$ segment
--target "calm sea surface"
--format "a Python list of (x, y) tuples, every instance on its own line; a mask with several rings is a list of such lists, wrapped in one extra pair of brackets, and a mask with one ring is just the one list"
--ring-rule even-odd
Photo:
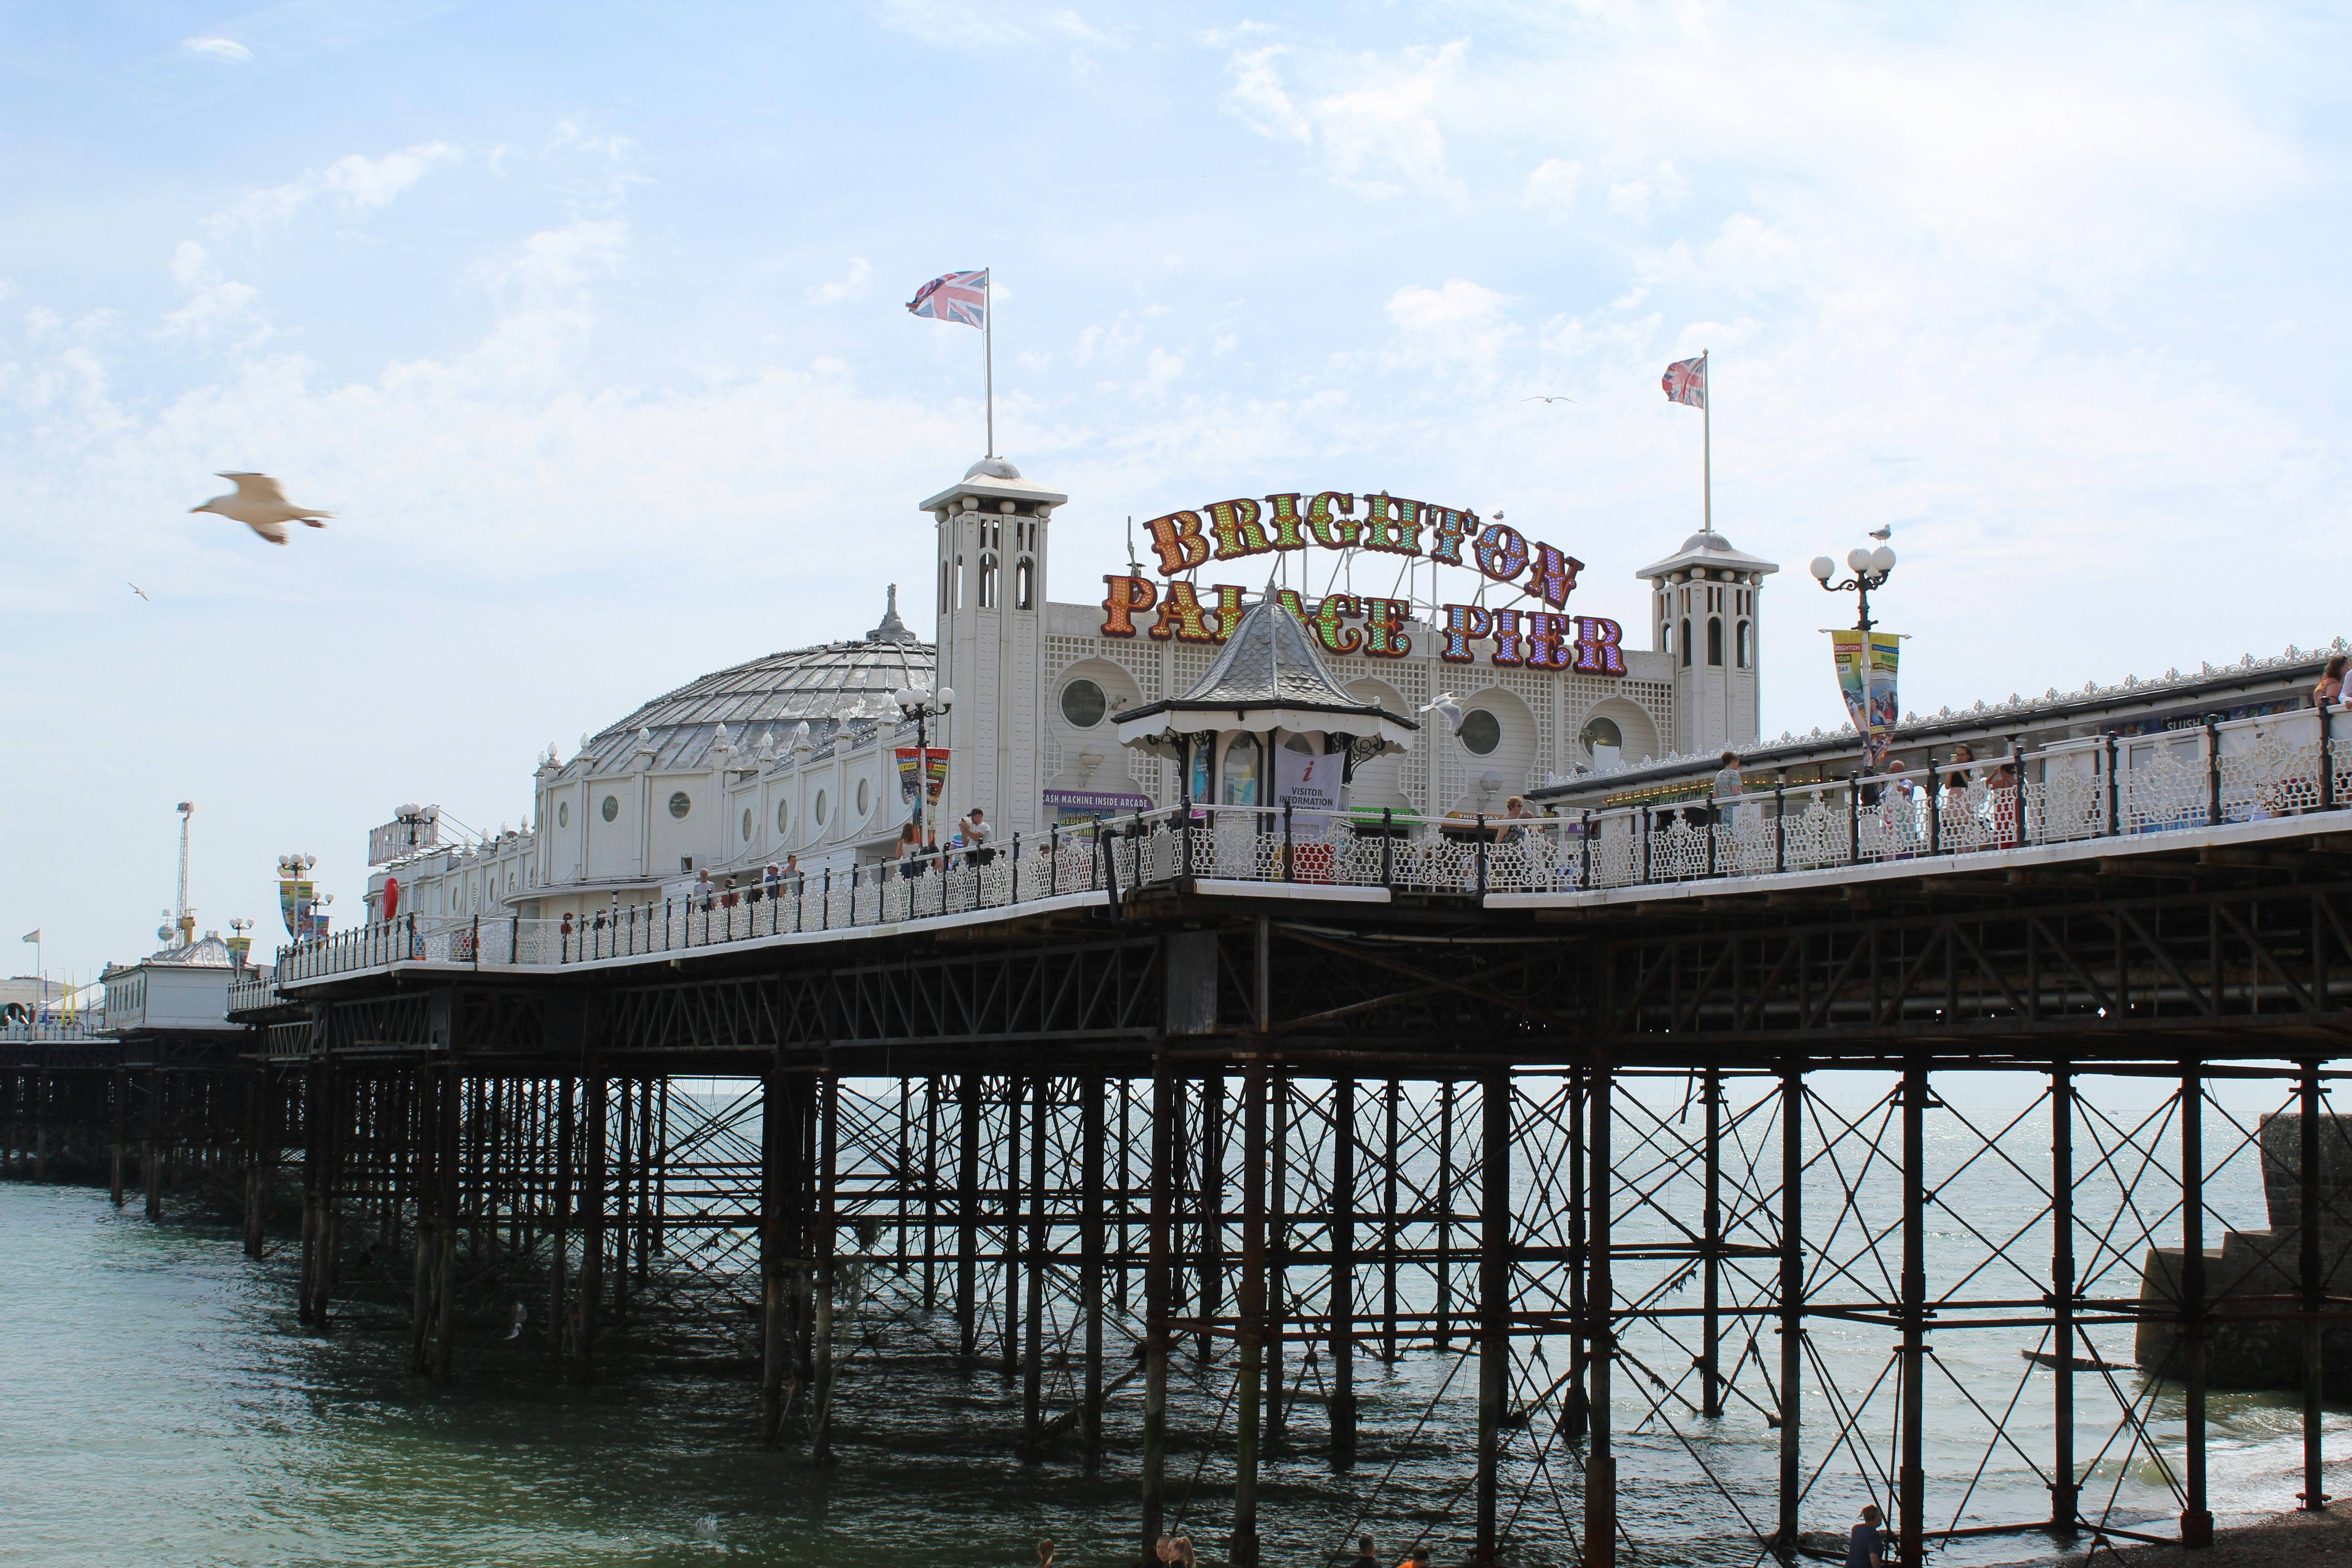
[[(89, 1188), (0, 1183), (0, 1564), (812, 1563), (824, 1564), (1033, 1563), (1039, 1536), (1056, 1538), (1064, 1565), (1131, 1562), (1136, 1387), (1114, 1401), (1105, 1472), (1088, 1479), (1070, 1455), (1027, 1466), (1011, 1457), (1020, 1392), (991, 1370), (961, 1371), (936, 1352), (936, 1328), (876, 1310), (866, 1315), (842, 1376), (836, 1467), (813, 1472), (801, 1453), (761, 1454), (749, 1445), (757, 1393), (749, 1369), (662, 1361), (657, 1332), (615, 1345), (600, 1386), (563, 1387), (543, 1364), (535, 1331), (510, 1342), (482, 1332), (448, 1390), (406, 1375), (400, 1323), (365, 1309), (332, 1335), (306, 1334), (293, 1321), (293, 1246), (250, 1263), (230, 1230), (191, 1218), (154, 1226)], [(1429, 1523), (1440, 1563), (1460, 1560), (1475, 1413), (1473, 1375), (1455, 1354), (1365, 1368), (1362, 1457), (1344, 1473), (1313, 1452), (1276, 1458), (1263, 1489), (1267, 1562), (1316, 1564), (1360, 1527), (1393, 1556)], [(1709, 1468), (1767, 1510), (1773, 1439), (1758, 1423), (1653, 1419), (1619, 1440), (1629, 1525), (1651, 1563), (1750, 1563), (1737, 1515), (1704, 1480)], [(1229, 1436), (1230, 1362), (1199, 1372), (1185, 1356), (1173, 1391), (1170, 1487), (1207, 1560), (1220, 1562), (1230, 1495)], [(2217, 1395), (2213, 1466), (2216, 1510), (2241, 1517), (2294, 1506), (2298, 1413), (2284, 1395)], [(1953, 1378), (1929, 1385), (1931, 1495), (1942, 1513), (2018, 1518), (2042, 1495), (2026, 1456), (1987, 1447)], [(1568, 1563), (1575, 1456), (1524, 1434), (1509, 1505), (1522, 1563)], [(2047, 1423), (2011, 1338), (1940, 1335), (1937, 1352), (1976, 1393), (2022, 1386), (2017, 1421), (2028, 1457), (2046, 1452)], [(2160, 1468), (2116, 1449), (2093, 1470), (2086, 1507), (2115, 1501), (2118, 1520), (2170, 1513)], [(1858, 1400), (1888, 1358), (1891, 1331), (1821, 1329), (1821, 1363)], [(1832, 1458), (1806, 1511), (1808, 1529), (1839, 1529), (1866, 1486), (1855, 1463)], [(2029, 1223), (2031, 1194), (2004, 1194), (1998, 1170), (1970, 1168), (1979, 1222)], [(2049, 1543), (2029, 1537), (1954, 1547), (1945, 1563), (2017, 1562), (2047, 1553)], [(1955, 1274), (1982, 1244), (1946, 1228), (1935, 1263)], [(2177, 1399), (2160, 1390), (2145, 1408), (2158, 1442), (2179, 1433)], [(2116, 1429), (2085, 1388), (2084, 1459)], [(2221, 1200), (2239, 1224), (2259, 1220), (2251, 1186)], [(2003, 1144), (2046, 1147), (2046, 1123), (2028, 1120)], [(2332, 1415), (2330, 1453), (2352, 1453), (2352, 1428)], [(1881, 1430), (1890, 1384), (1857, 1424)], [(2110, 1335), (2101, 1352), (2128, 1361), (2128, 1338)], [(1303, 1434), (1320, 1429), (1320, 1408), (1296, 1411)]]

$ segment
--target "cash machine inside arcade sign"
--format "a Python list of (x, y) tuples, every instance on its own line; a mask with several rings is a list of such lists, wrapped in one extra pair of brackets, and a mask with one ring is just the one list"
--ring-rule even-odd
[[(1102, 634), (1217, 644), (1238, 621), (1244, 590), (1222, 583), (1202, 589), (1177, 575), (1209, 564), (1308, 547), (1367, 551), (1474, 570), (1496, 583), (1516, 584), (1543, 608), (1494, 608), (1454, 603), (1438, 606), (1433, 628), (1441, 659), (1458, 664), (1475, 663), (1482, 653), (1492, 665), (1622, 676), (1622, 628), (1614, 620), (1563, 614), (1582, 563), (1547, 542), (1531, 541), (1501, 522), (1486, 523), (1474, 512), (1382, 493), (1358, 495), (1328, 490), (1225, 500), (1151, 519), (1146, 524), (1166, 588), (1141, 575), (1108, 575)], [(1294, 589), (1276, 595), (1331, 654), (1397, 658), (1411, 654), (1410, 600), (1329, 594), (1310, 609)]]

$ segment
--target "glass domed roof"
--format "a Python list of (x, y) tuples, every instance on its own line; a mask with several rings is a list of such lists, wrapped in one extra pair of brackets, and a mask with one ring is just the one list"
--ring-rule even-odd
[(597, 732), (565, 771), (580, 768), (600, 773), (630, 768), (643, 751), (651, 750), (655, 769), (690, 768), (700, 765), (723, 723), (733, 744), (750, 756), (764, 731), (782, 750), (799, 723), (806, 721), (812, 743), (822, 744), (842, 727), (854, 722), (896, 722), (900, 716), (892, 693), (909, 685), (933, 684), (937, 651), (904, 626), (896, 611), (894, 586), (883, 623), (861, 637), (779, 652), (708, 674), (648, 701), (623, 719)]

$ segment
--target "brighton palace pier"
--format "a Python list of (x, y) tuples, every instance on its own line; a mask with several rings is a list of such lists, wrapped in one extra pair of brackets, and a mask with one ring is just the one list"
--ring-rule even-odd
[[(520, 1316), (547, 1376), (587, 1380), (629, 1356), (705, 1357), (777, 1464), (856, 1465), (868, 1424), (944, 1363), (1018, 1385), (1002, 1453), (1051, 1489), (1084, 1469), (1129, 1478), (1136, 1557), (1179, 1527), (1233, 1562), (1302, 1560), (1265, 1471), (1306, 1458), (1347, 1478), (1385, 1550), (1421, 1540), (1440, 1562), (1747, 1561), (1820, 1551), (1874, 1500), (1906, 1564), (1998, 1538), (2209, 1541), (2209, 1395), (2253, 1384), (2300, 1394), (2307, 1507), (2322, 1503), (2323, 1401), (2352, 1386), (2339, 1264), (2352, 1235), (2352, 1142), (2326, 1107), (2352, 987), (2352, 760), (2308, 695), (2325, 655), (2305, 652), (1903, 720), (1875, 775), (1853, 732), (1758, 740), (1759, 625), (1773, 565), (1702, 531), (1642, 571), (1640, 615), (1601, 616), (1567, 551), (1465, 510), (1386, 494), (1284, 493), (1170, 512), (1143, 526), (1139, 564), (1050, 603), (1051, 530), (1067, 498), (990, 458), (921, 504), (936, 540), (936, 647), (887, 610), (866, 636), (751, 659), (687, 684), (539, 762), (527, 827), (448, 847), (422, 810), (378, 831), (366, 920), (250, 969), (183, 948), (113, 971), (104, 1027), (19, 1028), (0, 1046), (11, 1172), (242, 1213), (249, 1249), (299, 1220), (299, 1316), (311, 1331), (400, 1333), (418, 1375), (452, 1381)], [(937, 807), (909, 806), (898, 761), (947, 752)], [(1384, 1480), (1407, 1451), (1459, 1480), (1408, 1498)], [(910, 812), (937, 826), (938, 850), (895, 854)], [(1427, 1397), (1389, 1392), (1411, 1364), (1444, 1367)], [(1963, 1080), (2010, 1088), (1999, 1115), (1950, 1090)], [(184, 972), (211, 967), (223, 1000), (192, 1008)], [(974, 805), (994, 824), (985, 847), (950, 841)], [(1715, 777), (1724, 747), (1742, 752), (1736, 794)]]

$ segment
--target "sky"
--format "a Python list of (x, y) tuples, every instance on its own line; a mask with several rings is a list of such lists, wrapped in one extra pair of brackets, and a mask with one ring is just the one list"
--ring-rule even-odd
[[(2284, 6), (1390, 4), (1338, 5), (397, 4), (309, 0), (243, 10), (167, 4), (0, 6), (0, 933), (41, 930), (53, 973), (139, 956), (173, 893), (179, 800), (194, 801), (192, 900), (205, 929), (244, 916), (274, 945), (276, 857), (307, 851), (345, 910), (364, 889), (365, 830), (415, 800), (483, 830), (528, 816), (532, 760), (704, 671), (872, 626), (891, 581), (928, 632), (931, 538), (916, 506), (982, 451), (979, 333), (902, 310), (926, 279), (984, 266), (994, 275), (998, 447), (1072, 501), (1055, 520), (1053, 597), (1087, 603), (1125, 556), (1125, 521), (1237, 494), (1375, 489), (1496, 513), (1586, 563), (1571, 609), (1647, 624), (1634, 572), (1700, 524), (1700, 416), (1658, 389), (1669, 360), (1711, 352), (1715, 523), (1738, 547), (1783, 563), (1760, 605), (1765, 735), (1842, 721), (1823, 628), (1852, 618), (1805, 571), (1887, 526), (1901, 563), (1874, 607), (1906, 644), (1902, 702), (1919, 711), (2326, 644), (2347, 626), (2345, 253), (2349, 28), (2339, 10)], [(246, 468), (340, 515), (281, 550), (194, 507)]]

